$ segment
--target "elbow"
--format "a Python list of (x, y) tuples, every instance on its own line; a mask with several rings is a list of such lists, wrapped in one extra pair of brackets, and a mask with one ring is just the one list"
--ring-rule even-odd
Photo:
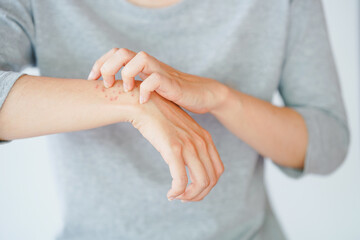
[(317, 173), (321, 175), (329, 175), (333, 173), (340, 168), (340, 167), (344, 162), (346, 158), (348, 151), (350, 143), (350, 133), (349, 129), (347, 125), (339, 126), (339, 129), (333, 129), (333, 133), (331, 139), (326, 139), (324, 145), (328, 145), (323, 148), (323, 152), (322, 155), (324, 156), (323, 161), (319, 161), (324, 165), (319, 166)]

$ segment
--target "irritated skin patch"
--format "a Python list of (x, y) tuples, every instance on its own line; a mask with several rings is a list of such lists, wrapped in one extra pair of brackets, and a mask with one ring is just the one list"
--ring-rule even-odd
[[(98, 83), (94, 87), (97, 91), (102, 92), (103, 96), (110, 101), (115, 101), (121, 99), (118, 97), (122, 94), (126, 94), (125, 93), (122, 88), (122, 85), (119, 81), (115, 83), (113, 87), (109, 88), (105, 88), (102, 84)], [(131, 93), (131, 96), (134, 96), (134, 93)], [(114, 89), (115, 88), (117, 89)]]

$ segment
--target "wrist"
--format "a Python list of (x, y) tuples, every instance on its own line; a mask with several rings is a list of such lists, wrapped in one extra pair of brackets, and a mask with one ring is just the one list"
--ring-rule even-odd
[(99, 103), (102, 105), (98, 106), (101, 110), (100, 112), (103, 114), (112, 115), (117, 119), (117, 122), (132, 122), (137, 115), (140, 110), (141, 106), (139, 102), (139, 82), (136, 82), (133, 90), (129, 92), (125, 92), (123, 88), (123, 80), (116, 80), (114, 84), (111, 88), (105, 88), (100, 80), (96, 81), (92, 81), (93, 87), (95, 90), (97, 98), (100, 98), (100, 101), (94, 101), (95, 105)]
[(231, 88), (215, 80), (213, 80), (217, 83), (212, 84), (212, 88), (210, 92), (210, 95), (208, 99), (213, 99), (213, 100), (208, 102), (212, 102), (212, 104), (209, 108), (208, 112), (214, 115), (215, 115), (221, 111), (227, 104), (227, 103), (231, 97), (232, 92)]
[(135, 81), (135, 85), (133, 89), (129, 92), (125, 92), (123, 89), (123, 82), (124, 81), (120, 80), (115, 82), (114, 86), (118, 86), (123, 92), (123, 97), (122, 102), (118, 104), (118, 108), (121, 116), (122, 121), (130, 122), (135, 128), (139, 128), (141, 124), (148, 121), (150, 116), (151, 118), (155, 113), (161, 109), (159, 109), (160, 105), (164, 105), (164, 101), (170, 104), (172, 103), (156, 93), (157, 92), (152, 92), (149, 100), (144, 104), (140, 104), (139, 100), (140, 94), (140, 87), (141, 81)]
[(211, 113), (217, 109), (220, 108), (228, 96), (230, 89), (229, 87), (214, 79), (210, 78), (204, 77), (188, 74), (182, 74), (180, 83), (183, 93), (187, 93), (182, 95), (184, 99), (182, 99), (176, 103), (190, 111), (197, 113)]

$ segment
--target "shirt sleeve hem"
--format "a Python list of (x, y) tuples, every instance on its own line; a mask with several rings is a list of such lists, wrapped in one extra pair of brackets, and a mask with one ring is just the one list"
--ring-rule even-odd
[(299, 169), (288, 167), (282, 166), (276, 163), (275, 164), (284, 174), (292, 178), (297, 178), (295, 179), (301, 178), (308, 174), (312, 172), (312, 165), (313, 161), (316, 161), (316, 153), (319, 149), (317, 150), (313, 147), (321, 148), (317, 140), (320, 134), (316, 119), (312, 117), (314, 114), (309, 113), (309, 109), (297, 107), (292, 109), (296, 111), (304, 118), (306, 126), (308, 133), (308, 140), (305, 158), (304, 163), (304, 169)]

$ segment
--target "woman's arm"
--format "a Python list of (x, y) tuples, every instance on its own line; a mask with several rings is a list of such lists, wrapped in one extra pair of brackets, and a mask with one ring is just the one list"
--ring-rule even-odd
[(113, 76), (125, 64), (121, 72), (125, 84), (131, 89), (133, 85), (134, 78), (137, 74), (144, 80), (140, 86), (140, 102), (146, 102), (152, 92), (156, 92), (166, 98), (195, 113), (212, 113), (231, 131), (263, 155), (269, 157), (276, 163), (280, 165), (299, 169), (303, 168), (302, 172), (287, 168), (280, 168), (291, 176), (299, 176), (299, 173), (309, 173), (326, 174), (335, 170), (345, 159), (349, 143), (349, 132), (345, 110), (341, 95), (341, 91), (328, 37), (325, 19), (320, 0), (294, 0), (290, 2), (289, 15), (289, 30), (282, 73), (279, 85), (279, 90), (286, 107), (276, 107), (265, 101), (250, 96), (228, 87), (213, 79), (183, 73), (160, 61), (144, 52), (135, 53), (123, 48), (105, 56), (93, 66), (91, 77), (96, 79), (101, 75), (105, 76), (104, 80), (111, 82)]
[[(178, 199), (186, 201), (198, 201), (203, 199), (215, 185), (223, 172), (224, 168), (218, 153), (209, 133), (194, 121), (189, 115), (176, 105), (158, 95), (154, 95), (151, 101), (145, 105), (138, 104), (139, 93), (138, 82), (131, 93), (124, 93), (121, 81), (116, 81), (111, 89), (105, 89), (100, 81), (90, 81), (79, 79), (64, 79), (44, 77), (37, 77), (26, 75), (17, 80), (6, 99), (0, 111), (0, 139), (8, 140), (64, 132), (88, 129), (125, 121), (131, 122), (140, 132), (159, 152), (168, 166), (173, 179), (172, 186), (167, 195), (169, 200)], [(185, 166), (189, 167), (191, 183), (187, 187), (188, 179)]]
[[(324, 45), (324, 58), (320, 59), (315, 56), (309, 58), (298, 53), (298, 58), (307, 58), (301, 61), (308, 63), (301, 66), (286, 63), (284, 70), (285, 75), (290, 70), (297, 73), (298, 78), (284, 76), (280, 86), (281, 93), (288, 107), (277, 107), (268, 102), (245, 94), (230, 88), (215, 80), (181, 72), (160, 61), (144, 52), (135, 53), (127, 49), (113, 49), (98, 60), (92, 69), (89, 79), (97, 79), (102, 75), (107, 82), (106, 87), (111, 87), (116, 73), (124, 66), (121, 72), (125, 86), (131, 91), (134, 85), (134, 77), (138, 75), (144, 80), (140, 85), (140, 92), (139, 103), (146, 103), (150, 98), (150, 93), (155, 92), (190, 111), (197, 113), (212, 113), (225, 126), (233, 133), (254, 148), (261, 154), (272, 159), (276, 163), (282, 166), (300, 169), (304, 168), (306, 157), (310, 162), (307, 168), (317, 168), (309, 171), (327, 172), (332, 170), (343, 160), (348, 142), (348, 135), (340, 91), (332, 63), (328, 45)], [(317, 167), (317, 162), (322, 161), (329, 158), (329, 164)], [(296, 69), (300, 67), (311, 74), (306, 78), (301, 77), (307, 72)], [(341, 152), (334, 149), (339, 145)], [(321, 70), (317, 67), (323, 61)], [(317, 85), (313, 85), (311, 81), (317, 81)], [(332, 95), (326, 94), (329, 89)]]
[(76, 79), (64, 79), (23, 75), (15, 83), (8, 95), (0, 111), (0, 139), (9, 140), (63, 132), (82, 130), (98, 127), (118, 122), (130, 121), (133, 117), (134, 107), (137, 103), (136, 99), (129, 94), (118, 94), (122, 92), (122, 87), (119, 83), (120, 88), (106, 89), (99, 82)]
[(301, 115), (291, 108), (285, 107), (277, 107), (268, 102), (240, 92), (228, 87), (226, 98), (214, 108), (210, 111), (219, 121), (233, 133), (255, 149), (262, 155), (270, 158), (279, 165), (295, 168), (303, 168), (305, 158), (307, 143), (307, 130), (305, 122)]
[(211, 112), (225, 126), (233, 133), (254, 148), (261, 154), (270, 158), (280, 165), (297, 168), (303, 168), (307, 142), (307, 132), (305, 123), (300, 114), (289, 108), (282, 108), (274, 106), (267, 102), (250, 96), (230, 88), (223, 84), (213, 79), (183, 73), (161, 62), (144, 52), (135, 53), (130, 50), (122, 48), (123, 49), (112, 49), (97, 61), (90, 74), (90, 79), (98, 79), (101, 75), (108, 82), (105, 86), (112, 86), (116, 74), (124, 64), (125, 66), (121, 73), (125, 85), (131, 90), (134, 85), (134, 78), (138, 73), (144, 80), (140, 86), (140, 102), (144, 103), (150, 99), (150, 93), (154, 91), (190, 111), (197, 113)]
[[(160, 153), (168, 165), (172, 178), (172, 186), (167, 196), (170, 200), (175, 198), (187, 201), (197, 201), (203, 199), (216, 183), (223, 171), (222, 163), (209, 133), (196, 123), (189, 115), (176, 105), (160, 96), (154, 95), (153, 99), (146, 106), (138, 104), (139, 94), (138, 86), (130, 93), (125, 94), (122, 90), (122, 82), (113, 80), (114, 88), (106, 90), (97, 82), (78, 79), (63, 79), (43, 77), (23, 76), (19, 73), (24, 67), (35, 64), (35, 28), (29, 1), (14, 0), (1, 4), (0, 15), (0, 36), (6, 36), (0, 43), (0, 139), (7, 140), (64, 132), (94, 128), (113, 123), (128, 121), (132, 123), (142, 134)], [(187, 185), (188, 181), (185, 166), (191, 170), (191, 184)]]

